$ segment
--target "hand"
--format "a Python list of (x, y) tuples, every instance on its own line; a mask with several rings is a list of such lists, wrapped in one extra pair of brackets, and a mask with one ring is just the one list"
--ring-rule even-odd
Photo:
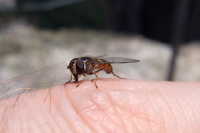
[(96, 82), (98, 89), (95, 87), (95, 80), (91, 81), (85, 81), (76, 88), (76, 83), (69, 83), (65, 85), (56, 86), (49, 89), (40, 90), (20, 95), (6, 99), (0, 101), (0, 117), (1, 121), (0, 128), (0, 132), (16, 132), (40, 133), (50, 132), (54, 133), (61, 132), (65, 133), (74, 132), (80, 133), (83, 132), (89, 133), (90, 132), (110, 132), (108, 133), (117, 132), (122, 133), (127, 132), (160, 133), (164, 132), (175, 133), (200, 133), (200, 83), (184, 82), (168, 82), (140, 81), (124, 79), (98, 79)]

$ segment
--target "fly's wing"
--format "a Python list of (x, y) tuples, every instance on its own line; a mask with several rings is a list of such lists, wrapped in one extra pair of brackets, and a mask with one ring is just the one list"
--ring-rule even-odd
[(91, 57), (95, 59), (101, 59), (106, 57), (107, 55), (94, 56), (89, 55), (85, 55), (85, 56), (78, 57), (78, 58), (87, 57)]
[(65, 63), (63, 61), (62, 63), (58, 63), (33, 72), (27, 73), (10, 79), (0, 82), (0, 99), (6, 98), (11, 96), (14, 95), (32, 91), (35, 90), (52, 87), (53, 86), (64, 83), (69, 79), (69, 75), (65, 73), (66, 67)]
[(107, 62), (112, 63), (110, 64), (124, 63), (133, 63), (141, 61), (139, 60), (129, 58), (119, 57), (107, 57), (103, 58), (100, 58), (106, 61)]
[(108, 56), (106, 55), (101, 55), (93, 58), (99, 59), (100, 58), (101, 59), (106, 57), (104, 56)]

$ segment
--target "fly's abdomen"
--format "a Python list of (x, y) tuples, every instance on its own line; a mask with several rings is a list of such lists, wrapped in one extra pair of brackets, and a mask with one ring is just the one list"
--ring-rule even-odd
[(112, 67), (110, 63), (106, 63), (106, 64), (99, 65), (96, 69), (99, 69), (104, 71), (108, 74), (112, 73)]

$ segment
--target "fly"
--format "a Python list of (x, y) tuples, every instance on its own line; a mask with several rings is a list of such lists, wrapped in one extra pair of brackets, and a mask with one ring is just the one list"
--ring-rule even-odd
[[(95, 74), (96, 78), (98, 78), (97, 73), (101, 71), (105, 71), (108, 74), (112, 74), (117, 77), (120, 78), (121, 78), (120, 76), (116, 75), (113, 71), (112, 65), (111, 64), (129, 63), (131, 63), (139, 62), (139, 60), (129, 58), (119, 57), (110, 57), (100, 56), (96, 57), (88, 56), (82, 56), (84, 57), (80, 57), (72, 59), (69, 64), (67, 68), (68, 69), (70, 69), (71, 73), (72, 73), (71, 76), (70, 80), (67, 82), (66, 83), (70, 82), (72, 79), (72, 75), (73, 75), (76, 84), (77, 81), (78, 83), (78, 78), (82, 75), (83, 75), (85, 80), (86, 75), (91, 75)], [(81, 82), (77, 85), (77, 87), (79, 86)], [(98, 88), (97, 85), (96, 87)]]

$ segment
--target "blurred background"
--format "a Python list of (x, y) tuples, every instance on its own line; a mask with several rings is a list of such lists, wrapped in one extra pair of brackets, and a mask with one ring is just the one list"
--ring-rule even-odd
[[(103, 55), (123, 57), (127, 57), (140, 60), (141, 62), (133, 64), (124, 64), (114, 65), (114, 71), (118, 76), (139, 80), (159, 80), (182, 81), (199, 81), (200, 79), (200, 25), (200, 1), (196, 0), (164, 0), (160, 1), (156, 0), (0, 0), (0, 79), (1, 81), (51, 65), (61, 62), (69, 62), (72, 58), (87, 55), (91, 55), (96, 56)], [(41, 79), (51, 77), (43, 75), (53, 74), (50, 81), (59, 81), (64, 84), (69, 78), (70, 72), (66, 68), (68, 63), (62, 63), (54, 66), (49, 69), (46, 69), (40, 73)], [(102, 71), (99, 77), (114, 77), (111, 75), (104, 75)], [(61, 79), (55, 79), (60, 75)], [(15, 82), (16, 78), (11, 81)]]

